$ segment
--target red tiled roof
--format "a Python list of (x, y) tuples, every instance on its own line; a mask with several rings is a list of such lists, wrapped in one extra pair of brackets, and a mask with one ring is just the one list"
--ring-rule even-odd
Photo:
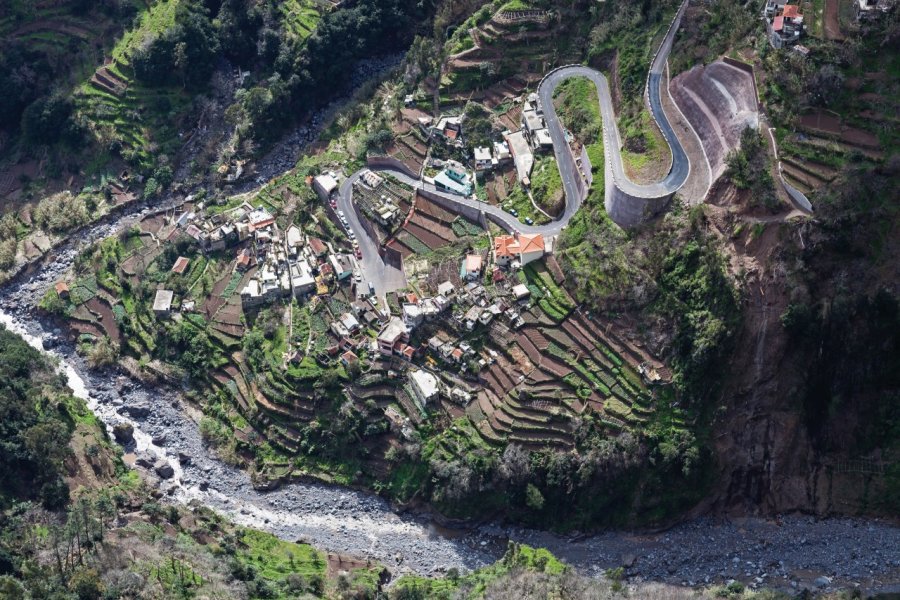
[(188, 258), (179, 256), (173, 266), (171, 270), (174, 273), (179, 274), (183, 274), (187, 267), (190, 262)]
[(271, 219), (266, 219), (259, 222), (250, 224), (249, 229), (251, 231), (260, 230), (265, 228), (274, 223), (275, 223), (275, 218), (269, 218)]
[(518, 245), (513, 236), (507, 235), (502, 235), (494, 238), (494, 248), (496, 257), (511, 257), (517, 250)]
[(773, 30), (776, 31), (781, 31), (783, 30), (784, 18), (783, 16), (778, 16), (774, 18), (773, 25)]
[(411, 292), (406, 295), (406, 299), (407, 303), (414, 304), (418, 304), (419, 299), (417, 295)]
[(457, 131), (449, 128), (448, 128), (444, 130), (444, 134), (447, 138), (451, 140), (455, 140), (456, 139), (458, 134)]
[(320, 238), (310, 237), (308, 241), (310, 247), (315, 255), (319, 256), (327, 252), (327, 248), (325, 244)]
[(66, 282), (59, 282), (55, 284), (55, 289), (57, 293), (58, 294), (67, 293), (69, 292), (69, 288)]
[(785, 5), (783, 11), (783, 17), (790, 18), (795, 18), (801, 16), (800, 9), (799, 5)]

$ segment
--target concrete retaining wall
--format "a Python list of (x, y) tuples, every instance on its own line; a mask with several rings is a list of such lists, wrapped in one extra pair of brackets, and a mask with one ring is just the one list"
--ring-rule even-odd
[(412, 178), (417, 179), (420, 177), (420, 173), (413, 172), (407, 165), (395, 158), (388, 156), (371, 156), (367, 158), (367, 166), (374, 168), (384, 168), (397, 170)]
[(606, 185), (605, 207), (612, 220), (623, 228), (635, 227), (654, 217), (665, 209), (669, 203), (671, 195), (653, 198), (643, 198), (630, 196), (614, 185)]
[[(478, 224), (487, 230), (487, 223), (485, 219), (485, 213), (477, 208), (455, 203), (441, 196), (423, 188), (419, 188), (418, 193), (427, 199), (433, 202), (442, 208), (455, 214), (458, 214), (471, 221)], [(507, 226), (501, 225), (505, 228)]]

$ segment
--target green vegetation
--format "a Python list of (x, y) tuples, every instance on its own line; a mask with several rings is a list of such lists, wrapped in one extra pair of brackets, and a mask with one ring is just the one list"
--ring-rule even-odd
[(741, 134), (741, 140), (739, 149), (732, 151), (726, 158), (727, 169), (726, 175), (738, 189), (751, 190), (751, 205), (772, 210), (777, 209), (780, 204), (775, 192), (767, 148), (760, 132), (747, 126)]
[(551, 215), (559, 215), (565, 207), (565, 197), (558, 167), (555, 160), (552, 156), (545, 156), (536, 161), (531, 176), (531, 191), (535, 201), (544, 211)]
[(525, 0), (512, 0), (505, 3), (501, 6), (499, 10), (500, 12), (507, 11), (521, 11), (536, 8), (534, 4), (529, 2)]
[(442, 579), (433, 579), (411, 575), (402, 576), (392, 587), (391, 598), (397, 600), (465, 598), (470, 599), (492, 597), (501, 587), (502, 582), (521, 572), (541, 573), (556, 579), (571, 570), (545, 549), (535, 549), (525, 545), (511, 543), (502, 559), (490, 566), (479, 569), (466, 575), (461, 575), (454, 570)]
[(78, 420), (82, 419), (87, 410), (83, 403), (71, 395), (49, 358), (28, 346), (21, 338), (0, 327), (0, 438), (4, 440), (0, 454), (0, 509), (7, 508), (16, 500), (38, 499), (47, 509), (58, 509), (68, 502), (69, 492), (64, 479), (64, 462), (70, 456), (69, 441)]

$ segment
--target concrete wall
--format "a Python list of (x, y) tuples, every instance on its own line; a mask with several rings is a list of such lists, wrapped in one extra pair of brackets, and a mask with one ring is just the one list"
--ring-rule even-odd
[(452, 202), (441, 196), (423, 188), (419, 188), (418, 193), (427, 199), (433, 202), (442, 208), (455, 214), (461, 215), (467, 219), (487, 229), (487, 224), (484, 212), (476, 208)]
[(367, 159), (367, 166), (375, 168), (388, 168), (397, 170), (415, 179), (419, 179), (420, 173), (414, 172), (410, 169), (402, 162), (395, 158), (388, 156), (369, 156)]
[(606, 190), (605, 207), (613, 221), (624, 228), (634, 227), (654, 217), (665, 209), (671, 199), (671, 195), (665, 197), (643, 198), (634, 197), (627, 194), (614, 185), (608, 185)]

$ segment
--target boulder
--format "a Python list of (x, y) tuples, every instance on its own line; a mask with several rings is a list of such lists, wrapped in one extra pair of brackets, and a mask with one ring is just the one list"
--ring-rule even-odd
[(154, 467), (155, 461), (153, 457), (145, 453), (142, 453), (136, 457), (135, 461), (135, 465), (146, 469), (150, 469)]
[(151, 441), (154, 445), (161, 446), (165, 445), (167, 438), (167, 433), (159, 433), (161, 434), (154, 435), (151, 439)]
[(174, 475), (174, 470), (172, 466), (166, 461), (160, 461), (153, 466), (155, 471), (162, 479), (171, 479)]
[(187, 454), (183, 452), (178, 452), (178, 460), (180, 464), (185, 465), (190, 464), (192, 460), (191, 458), (192, 457)]
[(832, 581), (830, 577), (824, 576), (820, 576), (814, 580), (814, 583), (817, 587), (822, 588), (828, 587)]
[(145, 404), (134, 404), (132, 405), (124, 405), (119, 410), (120, 414), (125, 414), (136, 419), (145, 419), (150, 415), (151, 411), (149, 406)]
[(116, 441), (121, 445), (125, 446), (133, 442), (134, 427), (129, 423), (118, 423), (113, 428), (113, 434)]

